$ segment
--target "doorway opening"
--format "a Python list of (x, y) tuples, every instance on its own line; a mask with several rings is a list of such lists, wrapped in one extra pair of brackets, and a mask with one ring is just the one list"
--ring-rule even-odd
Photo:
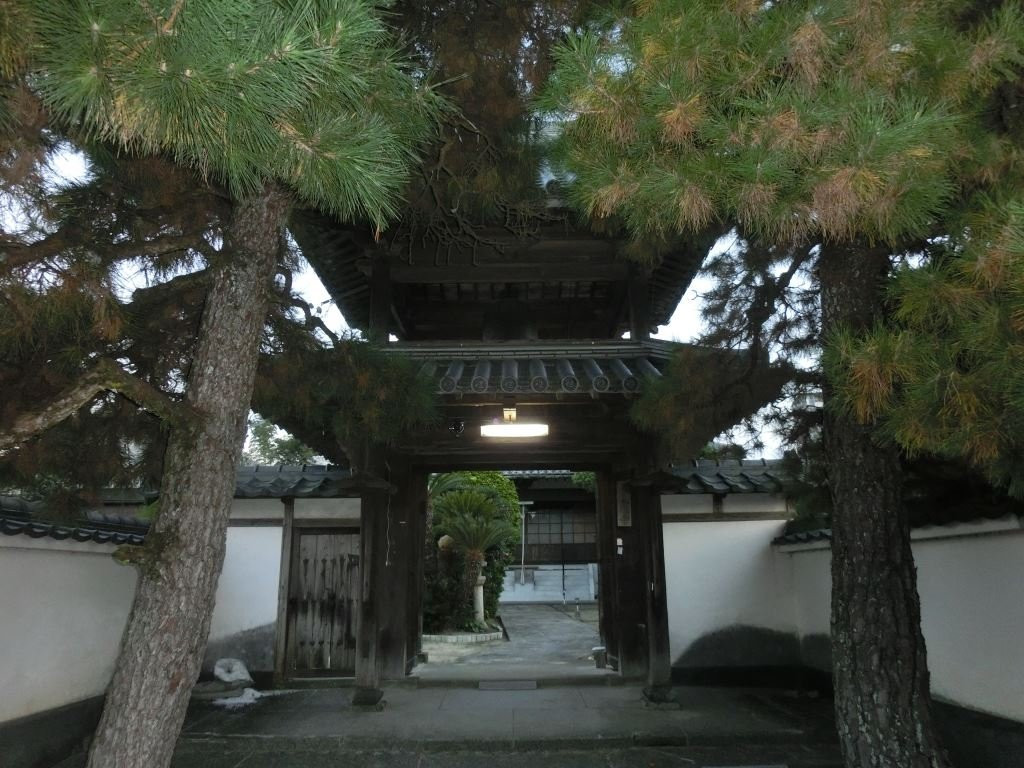
[[(568, 470), (505, 470), (500, 473), (517, 491), (518, 540), (502, 554), (505, 565), (500, 591), (490, 587), (497, 600), (490, 600), (488, 623), (494, 632), (466, 632), (455, 626), (439, 632), (436, 623), (423, 634), (422, 653), (412, 673), (424, 682), (443, 681), (481, 682), (510, 681), (538, 683), (607, 676), (612, 672), (597, 665), (602, 658), (599, 619), (600, 588), (596, 502), (592, 483)], [(424, 578), (428, 581), (445, 576), (427, 567)], [(435, 566), (442, 571), (446, 564), (442, 554)], [(443, 533), (443, 524), (435, 524), (435, 533)], [(431, 595), (433, 585), (427, 583), (424, 594)]]

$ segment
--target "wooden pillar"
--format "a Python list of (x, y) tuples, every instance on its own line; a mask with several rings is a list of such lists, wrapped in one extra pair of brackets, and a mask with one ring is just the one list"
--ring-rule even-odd
[(282, 687), (289, 673), (286, 662), (287, 642), (288, 601), (291, 571), (293, 536), (294, 508), (294, 498), (288, 497), (283, 499), (283, 517), (277, 618), (275, 626), (274, 673), (274, 687)]
[(378, 344), (385, 344), (388, 340), (391, 322), (392, 286), (389, 266), (386, 260), (380, 256), (376, 256), (371, 260), (369, 321), (367, 332), (368, 341)]
[(410, 558), (408, 600), (406, 616), (407, 648), (405, 674), (411, 674), (413, 667), (419, 662), (422, 651), (422, 631), (424, 580), (424, 548), (428, 473), (421, 470), (413, 470), (410, 475), (410, 483), (413, 490), (409, 536)]
[(617, 544), (615, 577), (617, 598), (618, 649), (619, 671), (622, 676), (632, 678), (644, 677), (647, 673), (648, 647), (646, 636), (646, 581), (644, 569), (643, 536), (633, 520), (633, 488), (629, 482), (621, 481), (616, 484), (617, 490), (617, 539), (621, 541), (621, 545)]
[(660, 494), (651, 485), (636, 486), (633, 494), (634, 502), (633, 519), (634, 527), (641, 538), (645, 581), (645, 604), (648, 665), (646, 683), (644, 690), (645, 697), (652, 702), (665, 702), (671, 699), (671, 665), (661, 506)]
[(389, 462), (387, 477), (396, 490), (386, 501), (383, 551), (384, 565), (382, 571), (381, 598), (379, 602), (378, 639), (381, 673), (384, 680), (400, 679), (406, 675), (406, 668), (410, 575), (414, 547), (412, 538), (413, 518), (416, 495), (407, 461), (394, 456)]
[(607, 658), (612, 669), (619, 669), (617, 598), (615, 577), (617, 533), (616, 526), (617, 509), (616, 486), (615, 480), (607, 470), (596, 473), (596, 513), (597, 523), (599, 582), (599, 625), (601, 640), (606, 650)]
[(631, 263), (627, 283), (627, 292), (630, 320), (630, 334), (632, 340), (644, 340), (650, 338), (650, 329), (651, 323), (649, 307), (649, 282), (646, 270), (638, 265)]
[(388, 493), (385, 489), (365, 489), (361, 495), (360, 534), (361, 553), (360, 564), (361, 575), (360, 610), (360, 621), (356, 642), (356, 656), (355, 687), (351, 702), (356, 705), (376, 706), (384, 696), (381, 687), (381, 659), (379, 655), (378, 628), (380, 607), (383, 597), (382, 588), (386, 582), (385, 559)]

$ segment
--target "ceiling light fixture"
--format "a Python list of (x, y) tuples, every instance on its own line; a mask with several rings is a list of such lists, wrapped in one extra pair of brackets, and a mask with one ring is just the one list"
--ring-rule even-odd
[(482, 437), (503, 438), (518, 438), (543, 437), (549, 434), (548, 424), (542, 423), (534, 423), (518, 422), (516, 408), (503, 408), (503, 419), (499, 423), (496, 419), (492, 424), (481, 425), (481, 433)]

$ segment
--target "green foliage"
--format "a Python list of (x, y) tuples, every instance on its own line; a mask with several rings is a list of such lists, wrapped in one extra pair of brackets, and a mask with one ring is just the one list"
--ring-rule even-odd
[(734, 443), (729, 443), (711, 442), (704, 446), (698, 454), (698, 458), (705, 459), (721, 460), (725, 459), (740, 460), (746, 458), (747, 451), (744, 446)]
[(437, 524), (444, 529), (455, 545), (465, 553), (471, 563), (483, 563), (486, 551), (498, 545), (517, 538), (519, 530), (502, 517), (497, 506), (483, 493), (473, 490), (451, 491), (441, 497), (435, 506)]
[[(766, 278), (743, 286), (751, 321), (739, 321), (736, 302), (717, 300), (718, 319), (743, 326), (743, 333), (718, 341), (765, 344), (766, 316), (779, 311), (773, 327), (782, 336), (794, 333), (793, 305), (777, 308), (788, 293), (765, 289), (780, 276), (811, 262), (815, 243), (833, 258), (855, 259), (857, 248), (880, 244), (913, 255), (922, 266), (899, 272), (892, 297), (893, 320), (860, 338), (829, 325), (827, 367), (842, 409), (865, 422), (878, 421), (881, 434), (910, 452), (962, 457), (1024, 494), (1024, 454), (1021, 441), (1020, 273), (1024, 190), (1024, 120), (1016, 106), (1024, 57), (1024, 12), (1018, 2), (954, 3), (857, 2), (720, 3), (709, 0), (655, 0), (643, 3), (607, 31), (574, 35), (556, 52), (558, 64), (540, 102), (564, 128), (559, 157), (575, 204), (592, 217), (622, 220), (637, 237), (662, 237), (735, 225), (760, 263), (743, 265), (743, 274)], [(686, 386), (699, 386), (697, 371), (675, 370), (662, 391), (649, 391), (634, 412), (642, 425), (673, 424), (681, 434), (694, 427)], [(814, 306), (802, 306), (803, 353), (815, 353)], [(842, 242), (858, 244), (842, 253), (833, 246)], [(728, 295), (736, 284), (724, 281), (720, 290)]]
[(790, 374), (786, 367), (753, 366), (748, 357), (733, 352), (686, 346), (678, 350), (669, 362), (660, 379), (648, 383), (643, 393), (632, 406), (631, 417), (642, 430), (661, 436), (671, 456), (688, 459), (699, 453), (708, 437), (721, 433), (764, 404), (777, 398)]
[(592, 494), (596, 494), (597, 490), (596, 474), (593, 472), (574, 472), (572, 475), (572, 483), (576, 486), (583, 489)]
[(71, 2), (32, 4), (36, 33), (29, 67), (45, 104), (63, 124), (77, 126), (85, 138), (112, 143), (145, 154), (169, 153), (178, 162), (224, 182), (236, 199), (254, 194), (269, 181), (282, 182), (311, 204), (345, 218), (362, 216), (381, 226), (396, 215), (396, 200), (408, 177), (418, 143), (430, 136), (444, 104), (429, 88), (410, 76), (394, 49), (388, 29), (374, 3), (363, 0), (278, 2), (271, 0), (218, 0), (139, 3), (132, 0), (78, 0)]
[[(482, 509), (489, 506), (495, 526), (503, 531), (502, 537), (485, 549), (485, 564), (482, 573), (486, 578), (484, 586), (485, 614), (491, 617), (496, 614), (507, 568), (516, 560), (520, 531), (518, 495), (514, 483), (499, 472), (472, 472), (467, 471), (435, 475), (430, 481), (431, 496), (434, 513), (433, 520), (432, 547), (444, 534), (453, 535), (447, 525), (456, 505), (468, 504), (466, 493)], [(425, 626), (435, 630), (468, 628), (473, 618), (471, 600), (464, 581), (458, 581), (452, 572), (465, 575), (469, 563), (462, 549), (440, 555), (437, 570), (425, 573), (424, 618)]]
[(878, 423), (881, 435), (898, 443), (911, 457), (931, 454), (948, 458), (962, 457), (997, 484), (1008, 486), (1013, 495), (1024, 496), (1024, 333), (1024, 207), (1016, 205), (1004, 231), (981, 239), (976, 232), (967, 242), (935, 244), (923, 265), (898, 271), (891, 290), (895, 310), (890, 321), (862, 337), (838, 332), (828, 345), (825, 364), (836, 394), (832, 405), (864, 423)]
[(362, 340), (351, 338), (342, 340), (333, 348), (264, 357), (260, 365), (253, 405), (274, 421), (301, 435), (325, 434), (325, 443), (329, 445), (353, 445), (366, 439), (385, 443), (434, 423), (437, 415), (432, 383), (420, 377), (415, 364), (396, 355), (391, 355)]
[(249, 445), (243, 457), (247, 463), (273, 465), (277, 464), (294, 465), (308, 464), (317, 456), (316, 451), (309, 447), (293, 436), (287, 433), (281, 434), (277, 426), (268, 420), (258, 415), (250, 416), (249, 427)]

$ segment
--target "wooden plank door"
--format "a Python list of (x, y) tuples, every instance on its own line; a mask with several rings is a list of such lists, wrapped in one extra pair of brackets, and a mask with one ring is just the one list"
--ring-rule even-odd
[(354, 675), (357, 627), (359, 619), (360, 557), (360, 536), (356, 529), (309, 529), (295, 528), (293, 539), (287, 617), (286, 658), (286, 675)]

